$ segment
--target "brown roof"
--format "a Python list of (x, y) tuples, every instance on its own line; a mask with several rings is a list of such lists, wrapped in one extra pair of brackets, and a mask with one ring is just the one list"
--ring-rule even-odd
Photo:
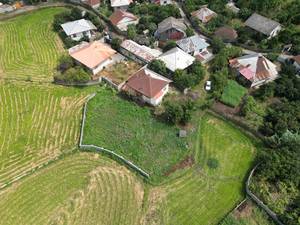
[(300, 55), (295, 56), (293, 57), (294, 61), (298, 63), (299, 65), (300, 63)]
[(218, 28), (215, 32), (215, 35), (221, 38), (222, 40), (227, 41), (235, 41), (235, 40), (238, 36), (237, 32), (233, 28), (227, 27), (222, 27)]
[(70, 56), (76, 60), (83, 64), (89, 68), (93, 69), (101, 63), (110, 58), (115, 54), (116, 54), (116, 51), (111, 48), (107, 45), (99, 41), (95, 41), (91, 43), (84, 43), (80, 45), (76, 46), (75, 46), (69, 50)]
[(166, 85), (170, 83), (170, 81), (166, 79), (161, 79), (151, 76), (150, 72), (151, 73), (156, 74), (153, 72), (145, 68), (143, 68), (137, 72), (128, 79), (123, 88), (125, 90), (132, 89), (140, 93), (145, 96), (150, 98), (154, 98)]
[(131, 13), (121, 10), (117, 10), (109, 17), (111, 18), (109, 18), (112, 24), (116, 26), (122, 19), (126, 17), (131, 19), (133, 20), (137, 20), (138, 18), (134, 15)]
[(97, 5), (100, 4), (100, 0), (86, 0), (86, 3), (91, 6)]

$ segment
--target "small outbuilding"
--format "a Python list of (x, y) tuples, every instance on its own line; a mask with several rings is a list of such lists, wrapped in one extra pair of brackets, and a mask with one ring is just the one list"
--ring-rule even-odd
[(134, 1), (132, 0), (110, 0), (111, 4), (111, 7), (115, 10), (122, 10), (126, 11), (131, 3)]

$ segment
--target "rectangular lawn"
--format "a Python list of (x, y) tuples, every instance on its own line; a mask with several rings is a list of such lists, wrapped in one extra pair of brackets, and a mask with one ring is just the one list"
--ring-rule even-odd
[(230, 106), (235, 107), (239, 105), (243, 96), (247, 93), (247, 89), (240, 85), (235, 81), (233, 80), (229, 80), (227, 85), (225, 88), (221, 97), (221, 101), (225, 104)]
[(83, 144), (92, 144), (112, 150), (128, 159), (149, 173), (152, 178), (155, 179), (162, 175), (173, 165), (188, 153), (187, 144), (187, 140), (177, 137), (178, 129), (158, 121), (151, 115), (151, 111), (146, 107), (140, 107), (133, 103), (120, 98), (113, 92), (109, 90), (101, 89), (96, 96), (88, 103), (86, 124), (85, 124)]

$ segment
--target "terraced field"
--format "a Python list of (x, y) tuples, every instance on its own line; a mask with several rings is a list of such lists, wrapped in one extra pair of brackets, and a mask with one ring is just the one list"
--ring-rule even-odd
[(142, 183), (130, 172), (124, 167), (97, 154), (89, 153), (75, 153), (55, 163), (7, 189), (3, 192), (0, 192), (0, 225), (23, 224), (53, 224), (88, 225), (99, 224), (103, 225), (110, 224), (134, 225), (139, 223), (144, 195), (144, 188)]
[(37, 167), (43, 164), (65, 152), (75, 147), (78, 141), (82, 107), (87, 95), (88, 89), (82, 91), (77, 89), (49, 86), (45, 86), (14, 84), (0, 84), (0, 119), (1, 123), (0, 130), (0, 188), (11, 181), (16, 180), (32, 169)]
[[(147, 214), (151, 215), (157, 215), (158, 224), (170, 224), (175, 225), (190, 224), (188, 225), (199, 224), (204, 225), (217, 224), (229, 211), (235, 207), (238, 202), (242, 200), (244, 196), (243, 189), (243, 182), (248, 170), (250, 167), (255, 155), (255, 147), (251, 139), (247, 137), (236, 128), (210, 115), (205, 115), (201, 121), (199, 132), (198, 146), (195, 158), (196, 164), (191, 168), (180, 171), (172, 175), (169, 181), (165, 184), (151, 191), (149, 197), (154, 203), (150, 206)], [(207, 165), (210, 158), (216, 159), (219, 164), (218, 168), (212, 168)]]
[(58, 7), (56, 8), (49, 8), (36, 11), (29, 14), (18, 16), (12, 19), (0, 21), (0, 78), (17, 79), (25, 80), (30, 79), (34, 81), (51, 81), (54, 70), (57, 65), (57, 61), (64, 50), (61, 42), (57, 34), (52, 29), (52, 22), (55, 15), (66, 10), (67, 9)]

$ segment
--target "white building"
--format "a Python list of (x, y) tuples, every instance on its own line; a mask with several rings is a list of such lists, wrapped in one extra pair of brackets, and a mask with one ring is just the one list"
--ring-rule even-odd
[(168, 69), (173, 72), (178, 69), (182, 69), (181, 70), (185, 69), (191, 65), (192, 65), (195, 60), (195, 57), (194, 57), (177, 47), (174, 48), (164, 53), (160, 56), (159, 55), (158, 59), (163, 61)]
[(61, 25), (61, 26), (66, 34), (68, 36), (72, 38), (72, 40), (78, 41), (84, 37), (86, 37), (91, 38), (94, 30), (98, 30), (97, 29), (93, 23), (91, 21), (83, 19), (65, 23)]
[(99, 41), (95, 41), (91, 43), (84, 42), (69, 49), (69, 53), (72, 58), (78, 63), (82, 65), (83, 65), (90, 70), (93, 75), (95, 75), (106, 67), (115, 63), (119, 62), (121, 59), (118, 53), (109, 46)]
[(141, 69), (133, 75), (127, 80), (122, 88), (122, 90), (127, 92), (128, 93), (137, 97), (139, 97), (145, 102), (153, 106), (156, 106), (160, 104), (164, 96), (168, 93), (169, 88), (169, 84), (172, 81), (152, 71), (145, 67), (144, 67)]
[(132, 0), (111, 0), (111, 7), (115, 9), (113, 10), (122, 10), (126, 11), (131, 3), (134, 1)]

